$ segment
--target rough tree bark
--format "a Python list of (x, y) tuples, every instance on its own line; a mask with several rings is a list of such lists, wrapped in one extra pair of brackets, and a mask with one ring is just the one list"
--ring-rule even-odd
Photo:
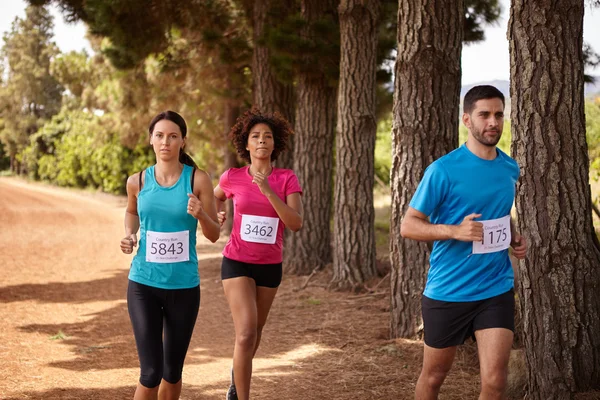
[[(281, 82), (277, 77), (270, 61), (270, 50), (265, 46), (261, 44), (261, 38), (264, 32), (265, 24), (273, 22), (269, 15), (269, 9), (271, 5), (271, 0), (255, 0), (253, 8), (253, 38), (254, 44), (252, 64), (253, 78), (253, 102), (262, 112), (280, 112), (293, 126), (295, 118), (295, 98), (293, 84)], [(282, 153), (276, 162), (278, 168), (293, 168), (294, 136), (289, 142), (288, 151)], [(282, 9), (292, 10), (292, 4), (279, 4)]]
[(376, 103), (376, 86), (378, 23), (380, 8), (380, 0), (341, 0), (339, 9), (341, 44), (340, 76), (338, 106), (338, 124), (336, 144), (336, 174), (334, 196), (334, 225), (333, 284), (339, 288), (348, 288), (358, 286), (376, 275), (373, 192), (374, 180), (374, 152), (377, 126), (375, 113)]
[(393, 157), (391, 174), (392, 208), (390, 227), (391, 289), (391, 337), (415, 337), (422, 327), (420, 300), (429, 264), (429, 249), (426, 243), (403, 239), (400, 234), (401, 219), (405, 212), (425, 169), (431, 162), (455, 148), (458, 141), (458, 114), (460, 97), (461, 71), (460, 63), (462, 47), (464, 10), (462, 0), (400, 0), (398, 15), (398, 54), (395, 69), (395, 81), (392, 142)]
[[(330, 224), (332, 191), (333, 145), (335, 135), (337, 84), (333, 84), (317, 64), (312, 71), (303, 70), (298, 73), (297, 84), (297, 108), (295, 130), (294, 169), (303, 188), (304, 222), (302, 230), (290, 236), (284, 251), (286, 272), (296, 274), (308, 274), (316, 268), (322, 268), (332, 261)], [(337, 0), (303, 0), (301, 6), (302, 16), (310, 23), (336, 12)], [(309, 35), (313, 34), (307, 29), (304, 34)]]
[(514, 0), (511, 5), (509, 28), (511, 67), (511, 90), (512, 152), (522, 168), (522, 175), (517, 190), (517, 212), (519, 229), (529, 241), (529, 254), (519, 265), (519, 298), (523, 312), (524, 341), (528, 368), (528, 399), (571, 399), (574, 392), (600, 388), (600, 298), (598, 294), (600, 283), (600, 247), (593, 228), (584, 109), (583, 26), (584, 0), (544, 0), (534, 1)]
[[(236, 153), (230, 145), (230, 141), (228, 139), (229, 130), (235, 125), (237, 119), (240, 114), (240, 108), (236, 101), (226, 101), (224, 107), (224, 120), (225, 142), (223, 146), (224, 170), (236, 167), (238, 164)], [(227, 235), (231, 233), (233, 221), (233, 203), (231, 199), (225, 201), (226, 211), (226, 220), (223, 225), (222, 232)]]

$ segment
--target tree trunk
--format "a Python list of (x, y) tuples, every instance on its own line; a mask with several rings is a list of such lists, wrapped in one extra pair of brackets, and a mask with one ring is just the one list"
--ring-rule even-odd
[(380, 0), (342, 0), (339, 8), (341, 43), (340, 80), (338, 106), (338, 128), (336, 146), (336, 173), (334, 197), (334, 230), (333, 283), (340, 288), (357, 287), (376, 275), (373, 192), (374, 180), (374, 152), (377, 126), (375, 113), (376, 103), (376, 84), (378, 25)]
[[(237, 119), (240, 114), (240, 108), (238, 104), (230, 100), (225, 99), (224, 114), (225, 142), (223, 147), (224, 167), (225, 170), (236, 167), (238, 164), (236, 152), (232, 148), (228, 139), (229, 130), (235, 125)], [(222, 232), (227, 235), (231, 233), (233, 221), (233, 204), (231, 198), (225, 201), (226, 211), (226, 220), (223, 225)]]
[[(297, 82), (297, 109), (295, 127), (294, 169), (303, 188), (304, 221), (302, 230), (290, 236), (285, 251), (285, 272), (301, 275), (310, 273), (314, 268), (322, 268), (332, 261), (330, 228), (332, 189), (333, 145), (335, 133), (337, 86), (332, 84), (316, 65), (313, 71), (299, 71)], [(323, 16), (326, 11), (335, 10), (335, 2), (331, 0), (302, 0), (302, 15), (309, 23)]]
[(509, 25), (511, 68), (511, 84), (513, 155), (522, 167), (522, 176), (517, 189), (517, 214), (520, 231), (529, 241), (528, 257), (520, 265), (519, 279), (520, 299), (523, 315), (524, 336), (528, 371), (528, 392), (531, 399), (570, 399), (574, 392), (600, 388), (600, 268), (600, 250), (592, 224), (588, 150), (586, 140), (584, 107), (583, 28), (584, 0), (543, 0), (535, 1), (513, 0)]
[[(254, 45), (252, 65), (253, 77), (253, 102), (262, 112), (280, 112), (293, 126), (295, 118), (295, 96), (292, 82), (284, 83), (277, 77), (270, 61), (270, 50), (259, 42), (264, 32), (265, 23), (273, 23), (269, 17), (270, 0), (255, 0), (253, 9)], [(288, 143), (288, 150), (280, 154), (276, 164), (278, 168), (293, 168), (294, 139), (292, 135)], [(292, 11), (292, 3), (288, 4), (280, 4), (279, 7)], [(279, 18), (284, 17), (279, 14)]]
[(431, 162), (455, 148), (458, 141), (458, 115), (460, 95), (461, 70), (460, 66), (464, 17), (462, 0), (400, 0), (398, 16), (398, 55), (395, 68), (394, 116), (392, 138), (393, 154), (391, 176), (392, 200), (392, 212), (390, 225), (391, 293), (391, 337), (415, 337), (422, 327), (420, 300), (429, 264), (429, 249), (426, 243), (403, 239), (400, 234), (401, 219), (405, 212), (425, 169)]

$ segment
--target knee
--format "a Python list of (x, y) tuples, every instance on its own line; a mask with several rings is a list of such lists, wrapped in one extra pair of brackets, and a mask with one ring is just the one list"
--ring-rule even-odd
[(493, 371), (482, 374), (481, 380), (482, 392), (487, 393), (500, 395), (500, 394), (504, 393), (507, 383), (507, 375), (506, 371)]
[(157, 387), (160, 383), (163, 376), (163, 372), (161, 368), (148, 367), (146, 368), (142, 368), (139, 381), (144, 387), (151, 389)]
[(434, 389), (439, 389), (442, 385), (449, 371), (448, 369), (432, 369), (430, 370), (423, 370), (421, 374), (422, 379), (424, 384), (428, 387)]
[(240, 332), (236, 334), (236, 345), (243, 349), (249, 350), (253, 350), (255, 346), (257, 340), (258, 332), (258, 328), (252, 328), (248, 329), (244, 329)]

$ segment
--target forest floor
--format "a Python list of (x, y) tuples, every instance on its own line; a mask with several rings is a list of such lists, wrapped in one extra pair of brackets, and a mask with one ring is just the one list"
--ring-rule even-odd
[[(137, 354), (126, 306), (127, 273), (131, 257), (120, 252), (125, 198), (30, 183), (14, 178), (0, 177), (0, 260), (0, 399), (84, 399), (111, 400), (132, 398), (139, 374)], [(272, 309), (254, 365), (251, 398), (293, 400), (412, 399), (422, 360), (422, 341), (389, 338), (389, 276), (378, 278), (368, 284), (374, 291), (357, 293), (331, 291), (327, 289), (331, 274), (327, 269), (310, 277), (285, 276)], [(229, 382), (234, 333), (230, 314), (220, 282), (220, 252), (226, 241), (224, 236), (215, 245), (199, 239), (198, 248), (202, 298), (200, 312), (184, 368), (182, 399), (224, 399)], [(440, 399), (477, 399), (479, 389), (479, 371), (475, 345), (470, 343), (460, 348), (453, 368), (443, 387)], [(386, 240), (378, 240), (378, 260), (382, 271), (389, 270)], [(379, 207), (378, 214), (389, 212), (385, 200)], [(384, 222), (378, 226), (378, 235), (386, 235)], [(600, 398), (591, 393), (579, 399)]]

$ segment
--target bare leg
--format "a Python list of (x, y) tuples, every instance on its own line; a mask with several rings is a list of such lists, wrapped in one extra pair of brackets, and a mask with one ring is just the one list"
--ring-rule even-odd
[(424, 344), (424, 348), (423, 367), (416, 386), (415, 400), (433, 400), (437, 399), (441, 387), (452, 365), (456, 352), (456, 346), (441, 349), (433, 348)]
[(263, 328), (266, 322), (272, 304), (278, 288), (257, 287), (253, 279), (245, 277), (238, 277), (224, 280), (223, 281), (224, 290), (232, 313), (236, 335), (233, 364), (236, 390), (239, 400), (248, 400), (252, 371), (252, 360), (258, 348)]
[(272, 305), (277, 292), (278, 288), (273, 288), (258, 286), (257, 289), (257, 295), (256, 299), (257, 309), (257, 338), (253, 356), (255, 355), (258, 349), (262, 335), (262, 332), (265, 325)]
[(182, 380), (174, 384), (168, 382), (163, 379), (159, 387), (158, 398), (160, 400), (178, 400), (180, 396), (182, 387)]
[(479, 399), (486, 400), (502, 399), (506, 389), (508, 373), (508, 366), (514, 335), (511, 330), (503, 328), (492, 328), (475, 331), (475, 334), (477, 342), (481, 376), (481, 393)]
[(159, 386), (158, 386), (154, 388), (148, 388), (144, 386), (140, 383), (138, 382), (134, 396), (134, 400), (157, 400), (158, 396)]
[(256, 288), (254, 279), (246, 277), (237, 277), (228, 279), (222, 281), (226, 297), (228, 301), (232, 315), (236, 335), (233, 359), (233, 364), (235, 383), (237, 394), (239, 400), (248, 400), (252, 370), (252, 360), (257, 341), (257, 321)]

